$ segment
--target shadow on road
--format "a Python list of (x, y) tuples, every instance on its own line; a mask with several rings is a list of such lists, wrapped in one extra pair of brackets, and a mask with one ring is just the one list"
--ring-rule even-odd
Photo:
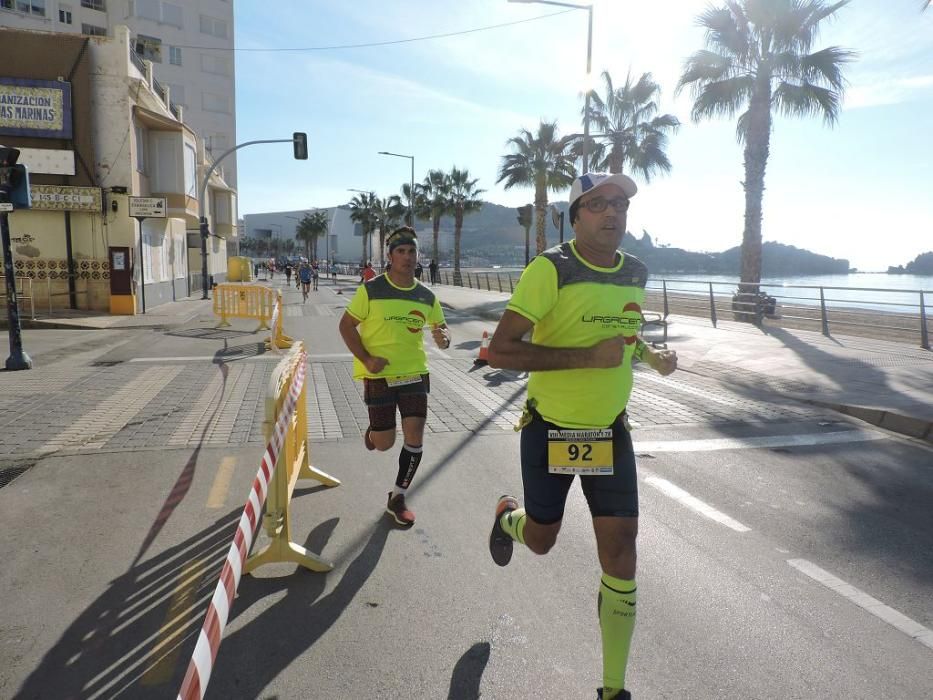
[(481, 697), (480, 692), (480, 686), (483, 674), (490, 657), (490, 645), (487, 641), (475, 644), (461, 656), (454, 668), (447, 700), (477, 700)]

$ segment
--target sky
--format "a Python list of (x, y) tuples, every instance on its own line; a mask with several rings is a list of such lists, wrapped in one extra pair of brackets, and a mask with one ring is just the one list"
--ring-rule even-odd
[[(239, 215), (330, 206), (347, 202), (358, 188), (388, 197), (410, 180), (410, 160), (377, 154), (384, 150), (414, 156), (416, 182), (431, 169), (467, 168), (490, 202), (517, 207), (533, 200), (532, 188), (503, 189), (496, 181), (507, 141), (523, 127), (535, 132), (540, 120), (557, 120), (560, 133), (579, 133), (586, 75), (587, 12), (547, 5), (490, 0), (277, 0), (272, 11), (266, 1), (236, 0), (237, 141), (289, 137), (295, 130), (309, 133), (309, 160), (294, 161), (288, 144), (256, 145), (238, 152)], [(921, 14), (921, 0), (855, 0), (822, 25), (814, 50), (833, 45), (857, 51), (859, 58), (844, 69), (848, 83), (838, 124), (828, 129), (820, 119), (775, 118), (765, 183), (763, 238), (850, 260), (850, 265), (867, 272), (906, 263), (933, 246), (933, 9)], [(735, 119), (691, 122), (692, 95), (674, 92), (685, 58), (705, 46), (696, 18), (708, 0), (593, 0), (592, 85), (602, 93), (601, 72), (607, 69), (618, 86), (627, 74), (650, 72), (661, 86), (660, 111), (677, 115), (683, 126), (669, 141), (670, 174), (637, 180), (640, 190), (630, 207), (628, 229), (639, 238), (646, 230), (656, 243), (698, 251), (720, 251), (741, 244), (744, 214), (742, 147), (735, 139)], [(291, 50), (396, 41), (512, 23), (508, 26), (439, 38), (363, 48)], [(567, 200), (566, 191), (548, 194), (552, 201)]]

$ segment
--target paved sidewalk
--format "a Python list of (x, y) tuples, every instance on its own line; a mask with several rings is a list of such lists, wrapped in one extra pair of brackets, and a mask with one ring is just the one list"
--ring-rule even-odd
[[(680, 370), (710, 377), (730, 386), (769, 390), (816, 405), (830, 408), (893, 431), (933, 442), (933, 353), (912, 345), (841, 335), (825, 336), (816, 332), (769, 327), (762, 330), (752, 325), (730, 321), (720, 321), (715, 329), (708, 320), (686, 316), (670, 316), (668, 332), (669, 346), (678, 351)], [(444, 306), (460, 313), (495, 320), (502, 314), (509, 294), (439, 285), (433, 288)], [(652, 330), (647, 339), (656, 335)]]

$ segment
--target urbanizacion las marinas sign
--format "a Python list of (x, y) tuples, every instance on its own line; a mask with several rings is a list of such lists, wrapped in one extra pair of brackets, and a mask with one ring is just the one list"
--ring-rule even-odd
[(71, 85), (67, 82), (24, 79), (0, 77), (0, 134), (24, 136), (71, 139), (72, 135), (71, 114)]

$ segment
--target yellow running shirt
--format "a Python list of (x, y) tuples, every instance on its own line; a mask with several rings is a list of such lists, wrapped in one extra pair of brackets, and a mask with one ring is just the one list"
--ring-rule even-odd
[(354, 358), (354, 379), (403, 376), (428, 373), (422, 330), (425, 325), (431, 327), (445, 323), (443, 311), (434, 293), (417, 281), (410, 288), (402, 288), (393, 284), (387, 274), (377, 276), (359, 287), (347, 309), (347, 313), (359, 322), (358, 329), (364, 346), (369, 354), (389, 359), (389, 363), (379, 374), (371, 374), (359, 360)]
[(534, 322), (532, 342), (538, 345), (556, 347), (589, 347), (606, 338), (622, 335), (626, 340), (623, 362), (616, 368), (591, 368), (531, 372), (527, 391), (529, 399), (535, 399), (537, 410), (545, 420), (569, 428), (607, 428), (625, 408), (633, 387), (632, 358), (641, 324), (647, 269), (641, 260), (620, 252), (618, 264), (610, 268), (597, 267), (581, 259), (572, 241), (548, 249), (533, 259), (523, 273), (507, 308)]

